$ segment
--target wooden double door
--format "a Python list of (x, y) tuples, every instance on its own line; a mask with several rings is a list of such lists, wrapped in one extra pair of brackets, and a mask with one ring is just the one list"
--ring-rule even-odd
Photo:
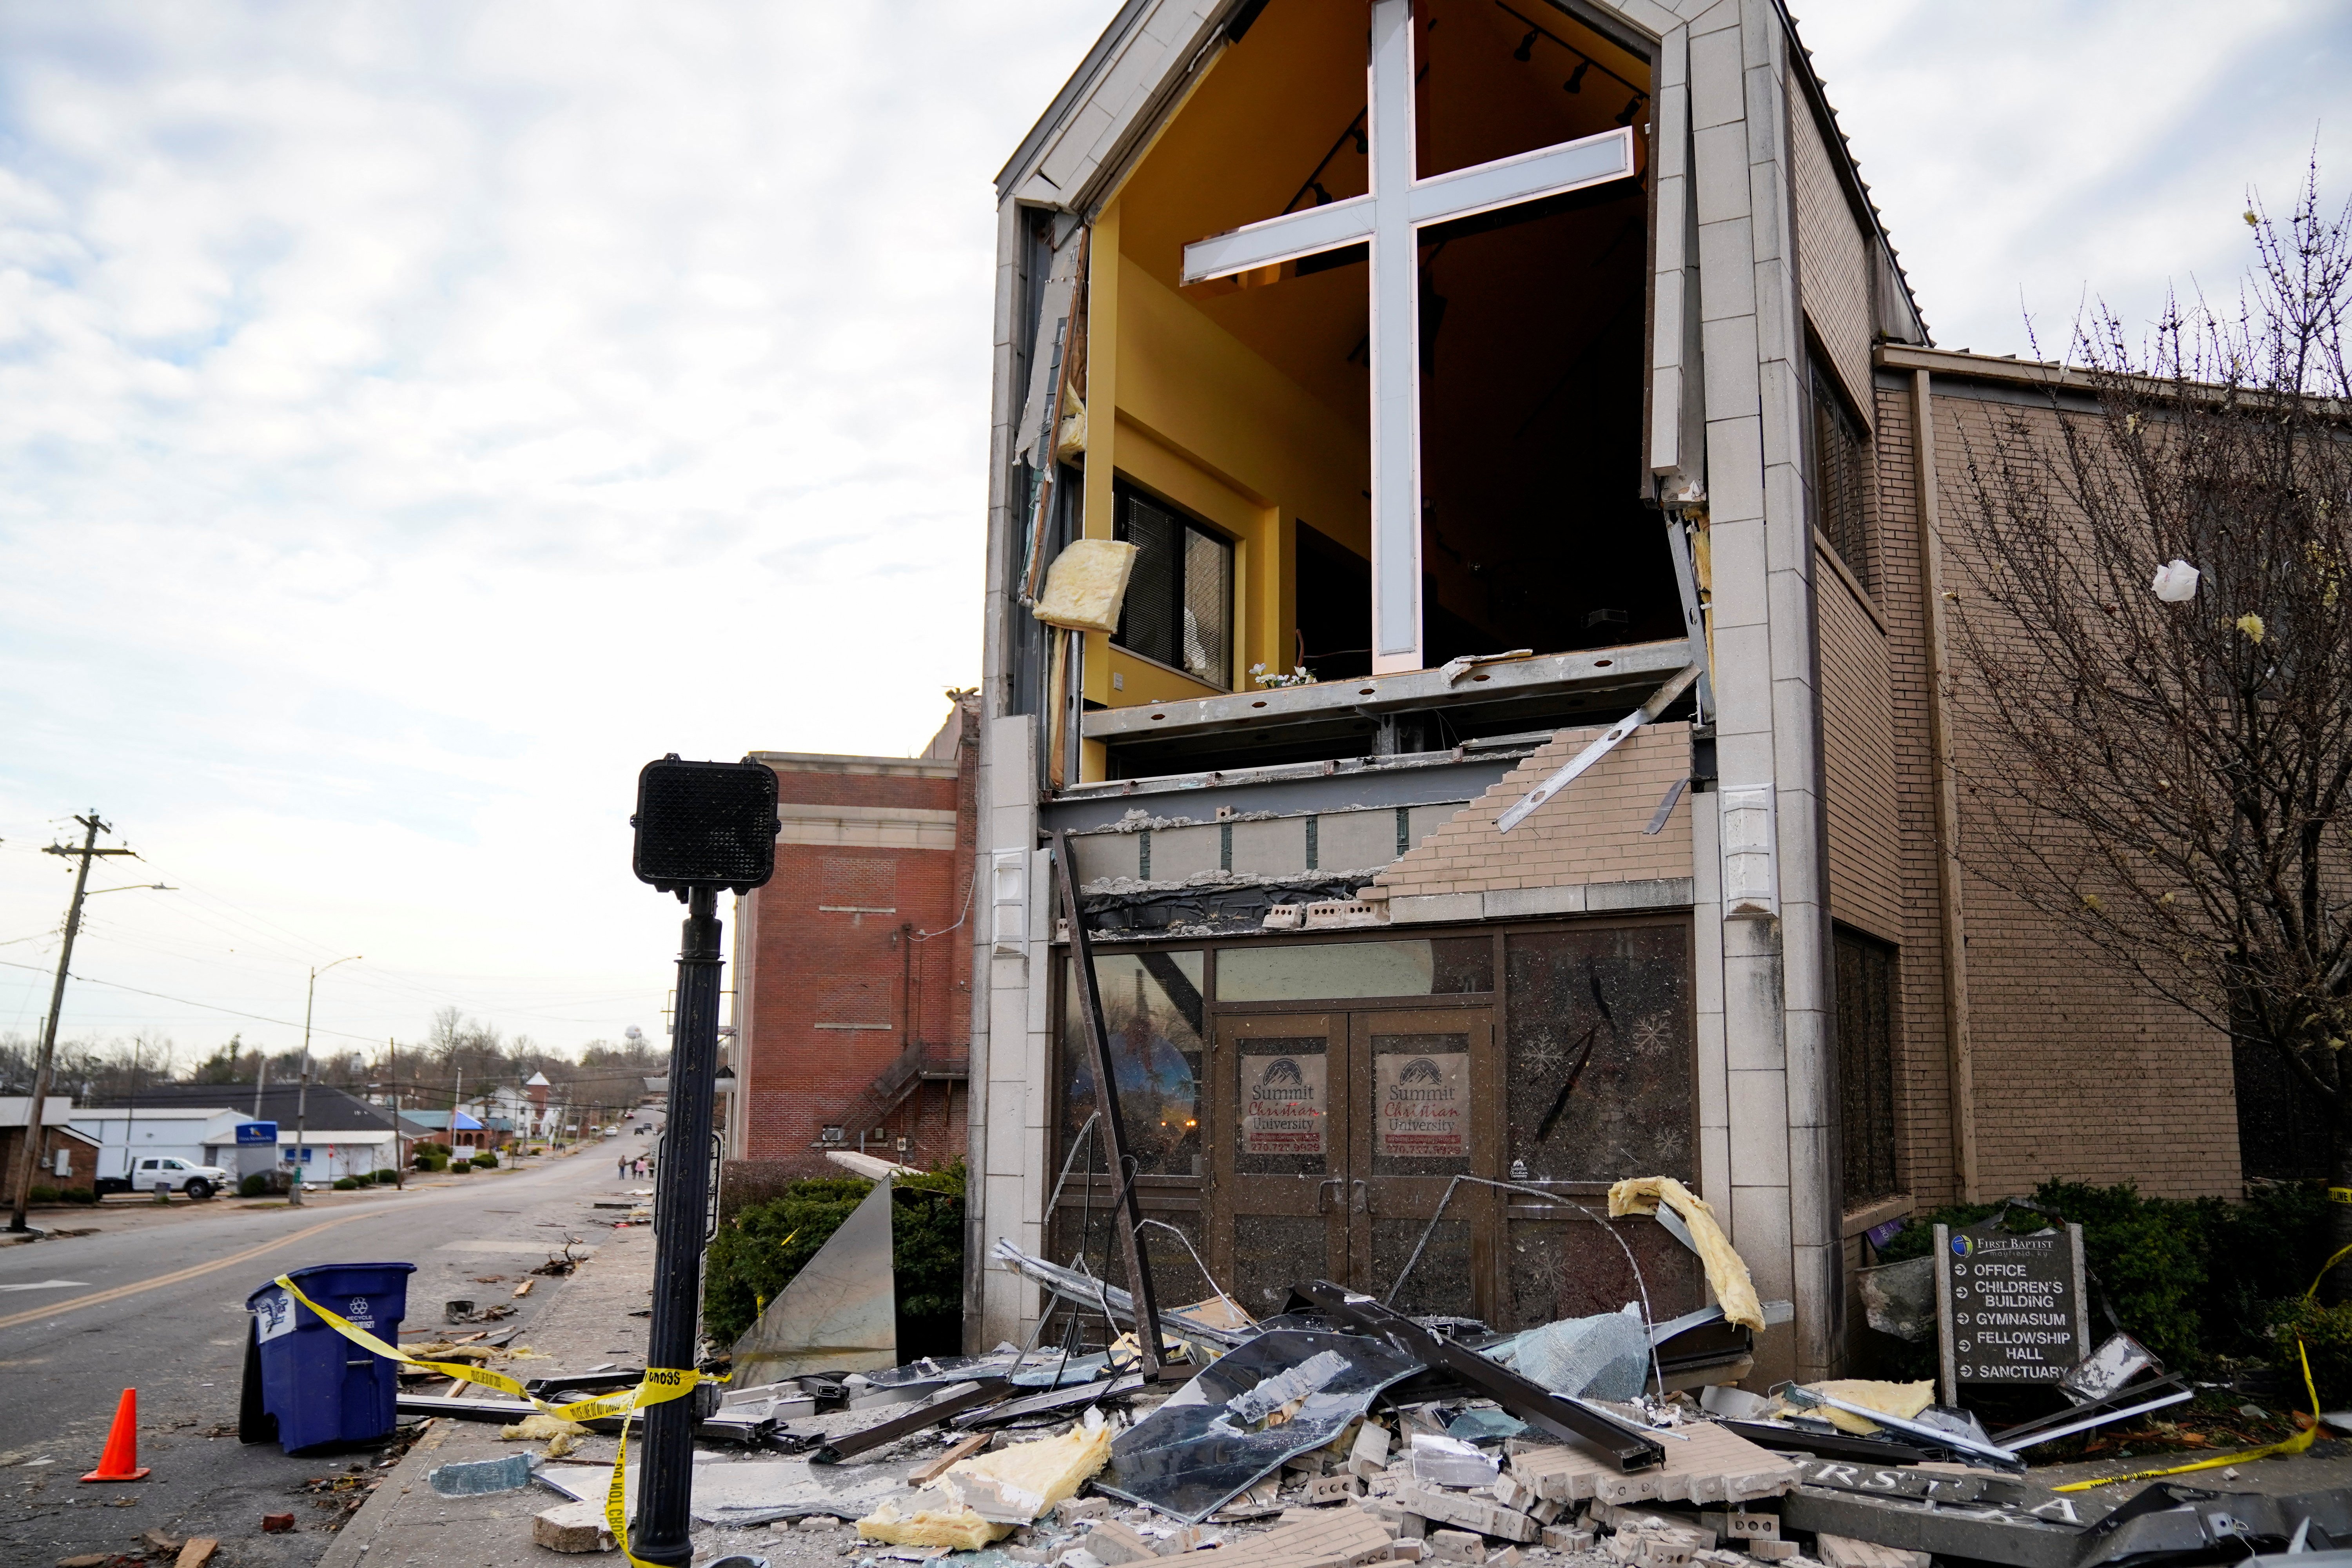
[(1247, 1310), (1260, 1317), (1279, 1310), (1293, 1283), (1319, 1277), (1387, 1299), (1402, 1276), (1393, 1304), (1411, 1313), (1493, 1314), (1502, 1216), (1496, 1189), (1454, 1177), (1500, 1175), (1503, 1089), (1490, 1002), (1474, 1006), (1383, 1007), (1215, 1015), (1209, 1125), (1214, 1140), (1206, 1206), (1213, 1267)]

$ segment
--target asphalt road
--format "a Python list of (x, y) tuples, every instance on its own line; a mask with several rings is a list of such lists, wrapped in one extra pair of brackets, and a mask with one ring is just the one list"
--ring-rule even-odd
[[(523, 1169), (438, 1181), (411, 1190), (311, 1194), (301, 1209), (219, 1200), (163, 1209), (120, 1198), (94, 1212), (46, 1211), (35, 1223), (96, 1226), (100, 1234), (0, 1247), (0, 1563), (47, 1564), (70, 1554), (134, 1551), (143, 1530), (220, 1538), (222, 1568), (315, 1563), (329, 1544), (341, 1500), (326, 1500), (313, 1484), (356, 1473), (362, 1484), (377, 1453), (289, 1458), (273, 1444), (242, 1446), (236, 1434), (248, 1295), (282, 1271), (328, 1262), (411, 1261), (403, 1343), (473, 1331), (445, 1327), (444, 1301), (509, 1302), (513, 1284), (572, 1237), (593, 1247), (617, 1216), (591, 1205), (651, 1183), (616, 1177), (615, 1155), (649, 1149), (653, 1140), (626, 1132), (572, 1156), (526, 1162)], [(138, 1390), (141, 1462), (154, 1472), (139, 1483), (79, 1484), (99, 1459), (122, 1388)], [(546, 1279), (497, 1328), (518, 1327), (520, 1345), (557, 1281)], [(644, 1322), (617, 1325), (612, 1349), (643, 1354)], [(260, 1534), (262, 1515), (294, 1513), (292, 1534)]]

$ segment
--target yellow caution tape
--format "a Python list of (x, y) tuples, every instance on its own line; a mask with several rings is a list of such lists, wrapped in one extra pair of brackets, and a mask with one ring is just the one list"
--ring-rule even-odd
[[(2335, 1252), (2322, 1267), (2305, 1293), (2305, 1300), (2314, 1300), (2320, 1286), (2329, 1271), (2348, 1256), (2352, 1256), (2352, 1245)], [(2331, 1193), (2336, 1191), (2352, 1191), (2352, 1189), (2331, 1189)]]
[(632, 1568), (660, 1568), (635, 1556), (628, 1548), (625, 1470), (630, 1412), (685, 1396), (704, 1378), (698, 1369), (648, 1368), (641, 1384), (631, 1389), (559, 1405), (531, 1395), (521, 1384), (501, 1373), (467, 1363), (426, 1361), (413, 1357), (309, 1298), (287, 1275), (280, 1275), (274, 1281), (344, 1337), (383, 1358), (504, 1392), (559, 1418), (577, 1422), (622, 1415), (621, 1443), (608, 1484), (605, 1506), (607, 1525)]
[(2329, 1201), (2341, 1204), (2352, 1204), (2352, 1188), (2334, 1186), (2326, 1188), (2326, 1196)]
[(2252, 1461), (2273, 1456), (2300, 1452), (2310, 1447), (2319, 1435), (2318, 1403), (2305, 1349), (2298, 1338), (2298, 1353), (2312, 1408), (2312, 1425), (2284, 1440), (2257, 1448), (2219, 1456), (2182, 1465), (2098, 1478), (2058, 1486), (2052, 1489), (2060, 1493), (2084, 1490), (2110, 1484), (2166, 1477)]

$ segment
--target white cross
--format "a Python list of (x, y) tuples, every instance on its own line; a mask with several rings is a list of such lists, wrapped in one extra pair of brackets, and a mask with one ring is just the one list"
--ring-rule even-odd
[(1185, 246), (1181, 279), (1189, 285), (1370, 241), (1372, 478), (1373, 672), (1379, 674), (1423, 668), (1417, 242), (1418, 228), (1633, 176), (1635, 171), (1634, 132), (1627, 127), (1427, 178), (1415, 178), (1411, 0), (1372, 0), (1370, 23), (1367, 123), (1371, 176), (1370, 193), (1257, 222)]

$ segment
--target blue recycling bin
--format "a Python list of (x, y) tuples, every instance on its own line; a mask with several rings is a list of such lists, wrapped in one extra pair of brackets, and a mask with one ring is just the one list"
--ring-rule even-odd
[[(276, 1439), (289, 1455), (380, 1437), (391, 1433), (396, 1422), (396, 1364), (367, 1351), (345, 1337), (274, 1282), (250, 1294), (247, 1304), (251, 1316), (240, 1435), (247, 1442)], [(397, 1344), (411, 1262), (328, 1264), (291, 1271), (289, 1276), (307, 1296), (390, 1344)]]

